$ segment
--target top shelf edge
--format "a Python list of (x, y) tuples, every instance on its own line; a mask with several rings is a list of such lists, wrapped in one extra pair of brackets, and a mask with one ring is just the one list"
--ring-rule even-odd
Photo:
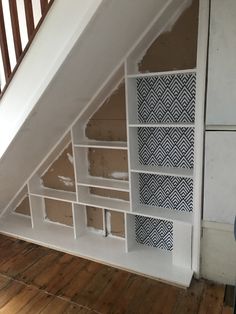
[(136, 74), (129, 74), (128, 73), (127, 78), (137, 78), (144, 77), (159, 76), (180, 74), (196, 74), (196, 68), (193, 69), (179, 70), (168, 71), (156, 72), (138, 73)]
[(146, 128), (157, 127), (180, 127), (193, 128), (195, 127), (195, 123), (183, 123), (179, 122), (179, 123), (174, 122), (166, 123), (158, 122), (160, 123), (129, 123), (129, 127), (132, 128), (142, 127)]

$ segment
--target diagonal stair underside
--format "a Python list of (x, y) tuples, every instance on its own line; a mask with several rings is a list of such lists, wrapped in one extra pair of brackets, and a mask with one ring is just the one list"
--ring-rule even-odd
[[(72, 0), (73, 13), (63, 1), (58, 0), (39, 33), (26, 57), (26, 62), (22, 62), (19, 74), (15, 79), (21, 80), (22, 110), (13, 121), (10, 115), (10, 110), (7, 111), (7, 98), (12, 99), (10, 93), (18, 93), (14, 88), (14, 81), (2, 100), (3, 104), (0, 108), (0, 125), (8, 118), (6, 130), (0, 126), (0, 144), (1, 148), (0, 171), (0, 211), (3, 211), (11, 199), (31, 174), (34, 169), (73, 122), (102, 86), (115, 73), (118, 81), (122, 73), (122, 63), (129, 51), (139, 38), (142, 33), (158, 15), (162, 20), (162, 28), (181, 5), (190, 1), (172, 0), (168, 1), (158, 0), (113, 1), (109, 0), (96, 1), (95, 9), (89, 1), (90, 5), (84, 9), (84, 16), (81, 20), (80, 25), (76, 22), (76, 13), (79, 17), (81, 1)], [(37, 59), (33, 59), (31, 71), (32, 77), (25, 77), (24, 68), (27, 64), (27, 59), (37, 52), (40, 61), (40, 40), (47, 40), (48, 45), (52, 47), (57, 38), (48, 37), (51, 31), (47, 30), (47, 24), (53, 28), (52, 34), (60, 36), (60, 31), (67, 26), (65, 16), (74, 19), (76, 24), (68, 42), (59, 53), (55, 53), (48, 56), (49, 69), (46, 62), (41, 66), (45, 73), (45, 77), (35, 78), (34, 73), (37, 69)], [(26, 94), (29, 80), (35, 81), (35, 88), (30, 95)], [(49, 23), (54, 17), (55, 25)], [(11, 126), (15, 132), (9, 131)], [(16, 127), (11, 124), (15, 121)], [(9, 141), (4, 140), (4, 135)], [(65, 24), (60, 24), (63, 20)]]

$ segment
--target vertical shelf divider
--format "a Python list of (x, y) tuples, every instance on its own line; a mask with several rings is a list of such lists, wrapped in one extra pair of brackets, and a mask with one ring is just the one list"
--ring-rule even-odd
[(85, 232), (86, 226), (86, 206), (80, 205), (74, 203), (72, 204), (72, 208), (74, 227), (74, 238), (77, 239)]
[(173, 264), (178, 266), (187, 268), (191, 269), (192, 267), (192, 226), (193, 225), (184, 223), (177, 221), (176, 220), (173, 224)]

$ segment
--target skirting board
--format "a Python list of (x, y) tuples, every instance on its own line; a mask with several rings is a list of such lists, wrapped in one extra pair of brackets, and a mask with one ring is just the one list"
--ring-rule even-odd
[(221, 283), (235, 285), (236, 279), (236, 242), (234, 238), (233, 225), (213, 222), (203, 221), (202, 225), (203, 231), (203, 235), (201, 243), (201, 277)]

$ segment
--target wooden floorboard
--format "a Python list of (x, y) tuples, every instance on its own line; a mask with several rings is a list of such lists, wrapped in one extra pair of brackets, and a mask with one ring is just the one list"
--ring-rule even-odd
[(53, 313), (110, 314), (188, 314), (232, 314), (234, 310), (229, 306), (224, 304), (225, 286), (202, 280), (193, 280), (190, 288), (185, 290), (137, 275), (66, 254), (11, 238), (0, 235), (0, 313), (18, 314)]

